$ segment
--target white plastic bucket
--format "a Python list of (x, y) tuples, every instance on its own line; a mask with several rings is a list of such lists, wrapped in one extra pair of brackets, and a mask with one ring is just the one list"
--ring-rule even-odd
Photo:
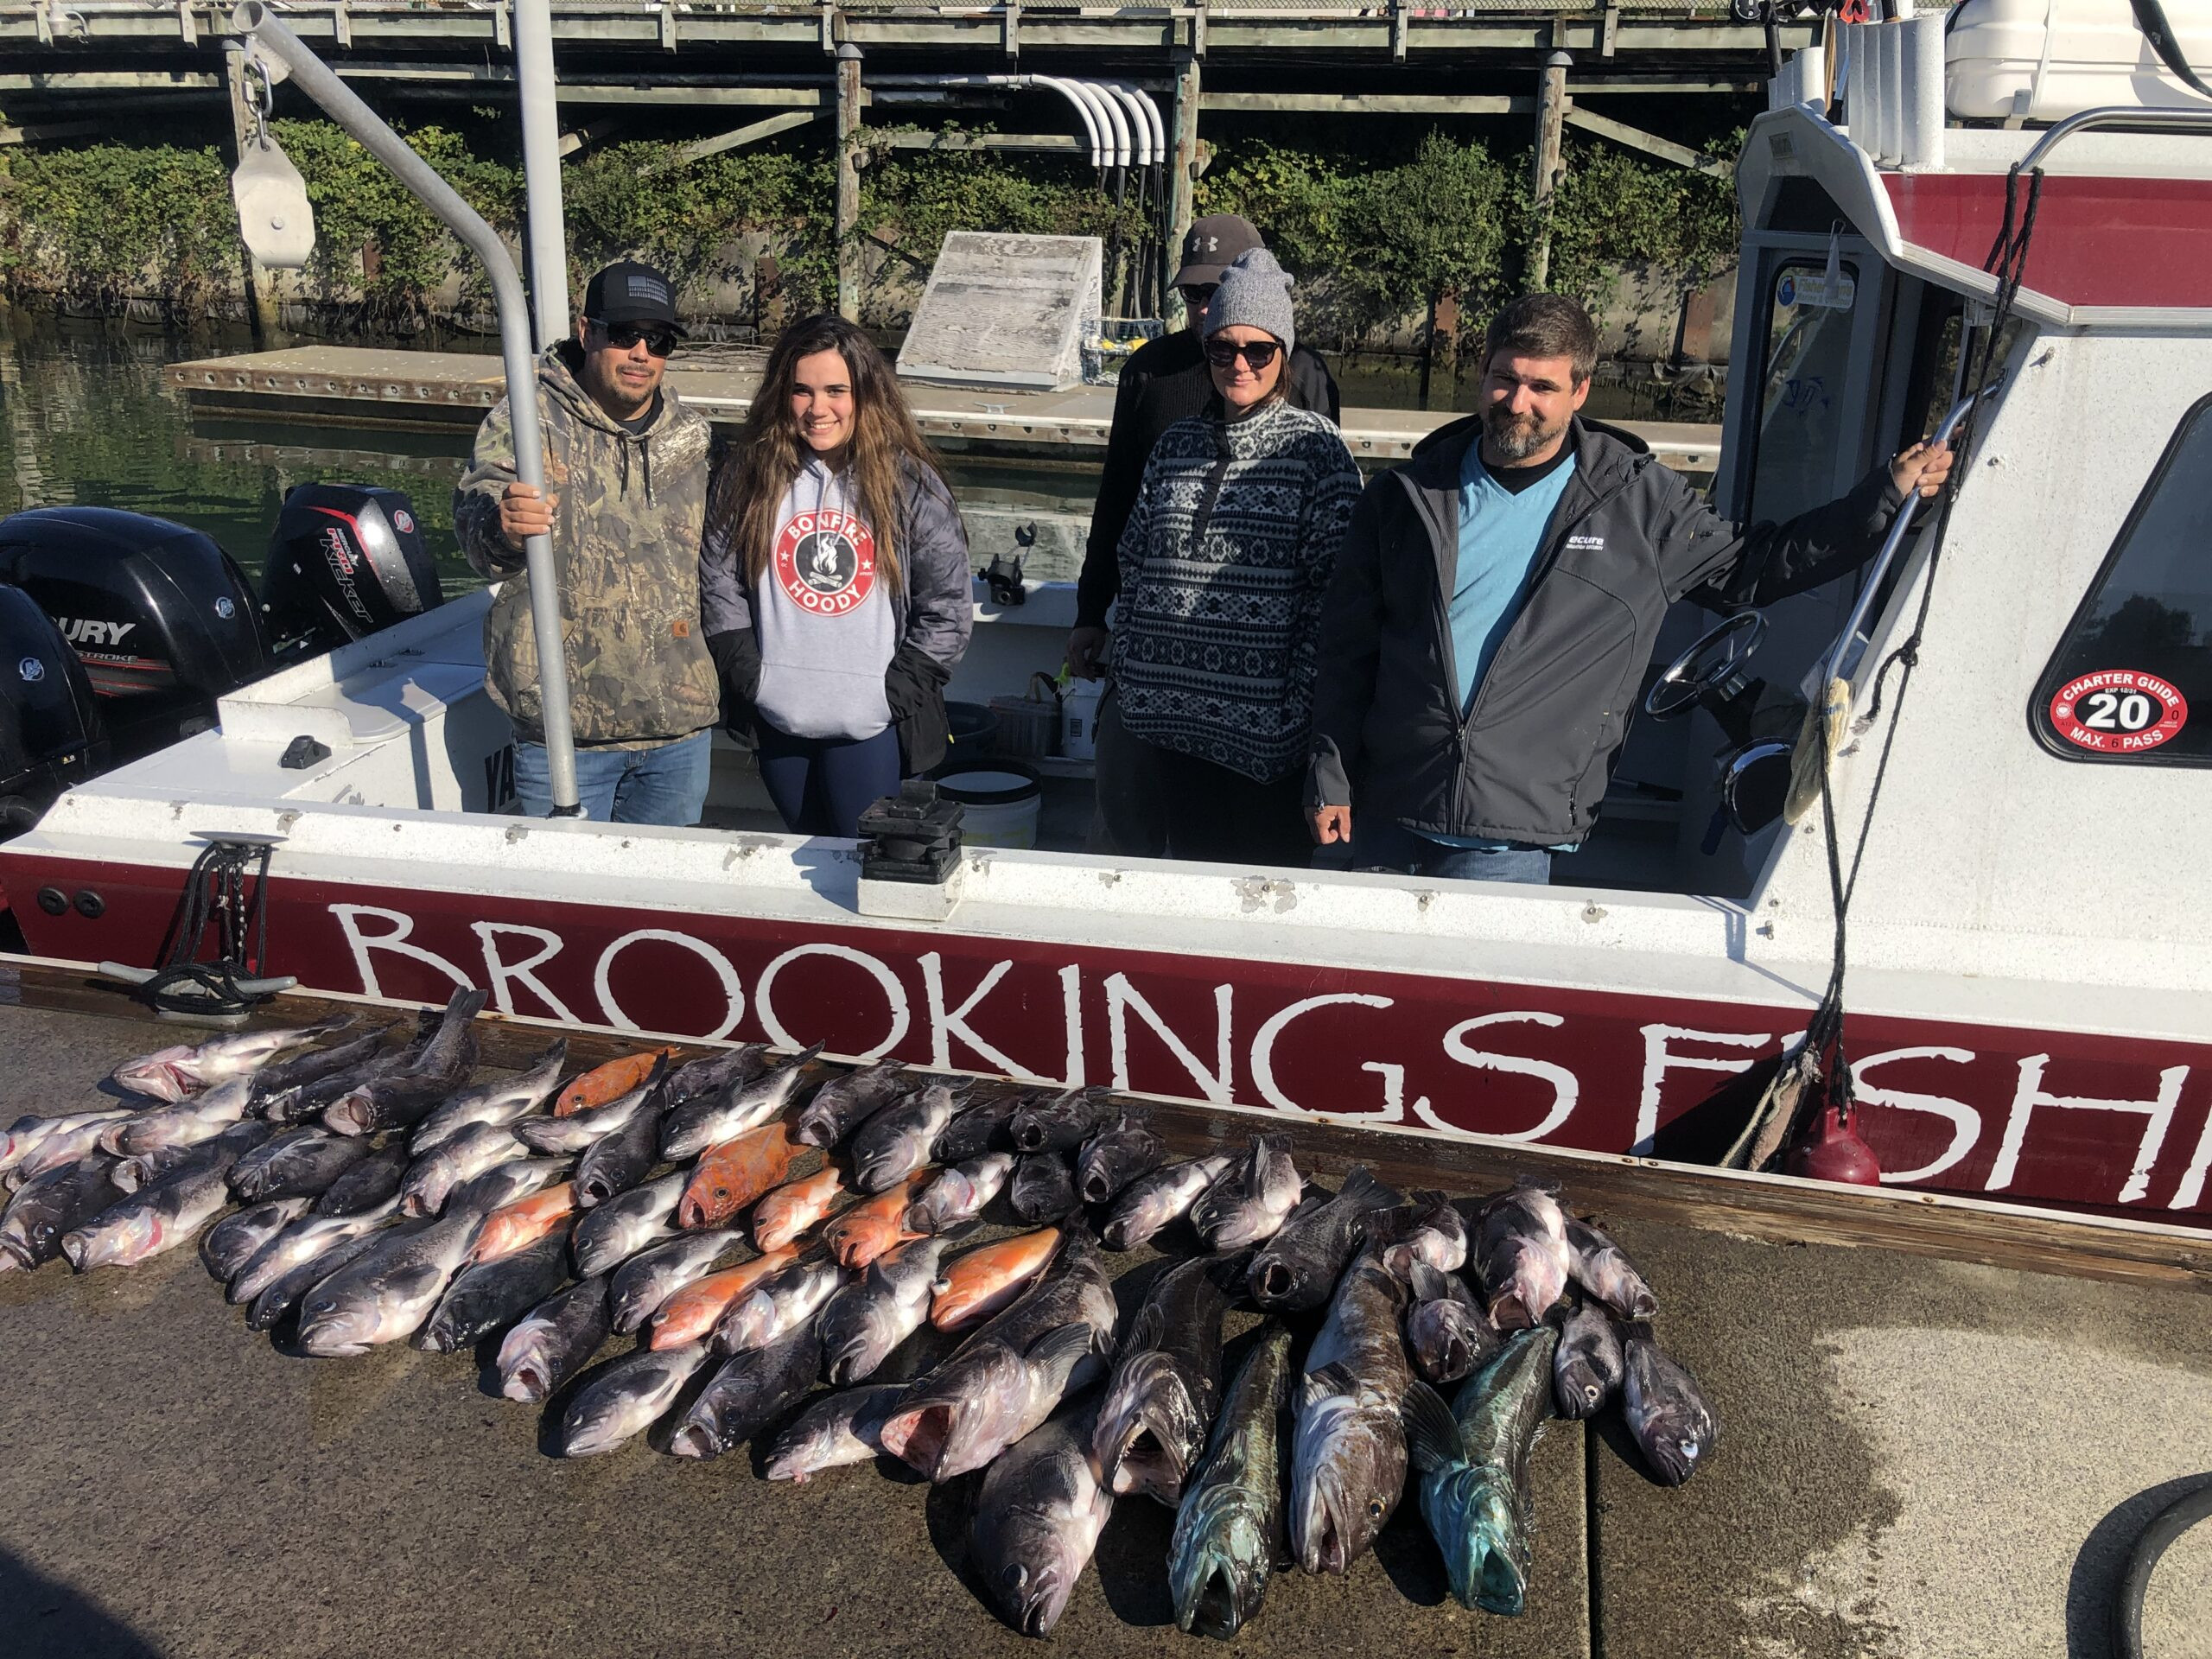
[(1042, 791), (1037, 775), (1026, 767), (1003, 761), (976, 760), (952, 763), (939, 770), (935, 779), (942, 794), (962, 804), (963, 810), (961, 830), (963, 846), (1034, 849)]
[(1065, 758), (1088, 760), (1095, 759), (1099, 710), (1105, 688), (1105, 681), (1074, 679), (1061, 692), (1061, 727), (1059, 753)]

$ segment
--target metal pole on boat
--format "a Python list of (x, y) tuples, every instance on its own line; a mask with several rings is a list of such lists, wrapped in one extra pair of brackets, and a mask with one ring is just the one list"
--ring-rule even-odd
[(570, 332), (556, 96), (550, 0), (515, 0), (513, 22), (515, 63), (521, 111), (531, 298), (536, 326), (536, 346), (541, 353)]
[[(299, 87), (340, 127), (372, 153), (483, 263), (493, 287), (499, 321), (518, 480), (543, 490), (545, 474), (529, 316), (520, 278), (504, 245), (480, 216), (258, 0), (242, 0), (231, 16), (232, 30), (284, 65)], [(565, 652), (550, 537), (529, 537), (524, 548), (533, 628), (539, 658), (541, 716), (555, 817), (579, 816)]]

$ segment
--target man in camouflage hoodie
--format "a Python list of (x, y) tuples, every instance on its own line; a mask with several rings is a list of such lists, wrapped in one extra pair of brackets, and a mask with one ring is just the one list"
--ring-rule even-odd
[(537, 366), (547, 491), (518, 482), (510, 412), (503, 399), (483, 422), (454, 503), (454, 530), (471, 566), (502, 586), (486, 618), (484, 642), (489, 690), (515, 726), (517, 798), (527, 816), (546, 817), (552, 804), (541, 718), (538, 666), (522, 550), (528, 535), (550, 534), (568, 662), (578, 788), (587, 816), (599, 821), (686, 825), (698, 822), (707, 792), (710, 734), (719, 712), (718, 677), (699, 632), (697, 564), (708, 481), (709, 423), (660, 383), (680, 333), (668, 278), (648, 267), (626, 261), (601, 270), (588, 285), (575, 337), (547, 349)]

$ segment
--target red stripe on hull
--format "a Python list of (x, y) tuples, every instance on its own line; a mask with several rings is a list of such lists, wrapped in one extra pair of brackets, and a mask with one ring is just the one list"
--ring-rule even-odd
[[(2027, 288), (2072, 306), (2212, 308), (2212, 180), (2061, 175), (2047, 177), (2042, 188), (2024, 281)], [(1903, 241), (1978, 270), (1983, 269), (2004, 222), (2005, 179), (2001, 175), (1882, 172)]]
[[(1695, 999), (966, 936), (952, 931), (795, 925), (721, 916), (333, 884), (278, 877), (270, 883), (269, 971), (294, 974), (313, 988), (438, 1002), (460, 982), (486, 986), (506, 1012), (683, 1034), (824, 1044), (836, 1053), (887, 1052), (914, 1063), (1103, 1083), (1175, 1096), (1351, 1116), (1412, 1129), (1443, 1127), (1621, 1154), (1657, 1131), (1662, 1154), (1715, 1087), (1802, 1029), (1802, 1010)], [(2212, 1154), (2212, 1046), (1904, 1017), (1854, 1015), (1846, 1034), (1862, 1075), (1863, 1129), (1890, 1174), (1943, 1192), (2185, 1219), (2207, 1210), (2205, 1166)], [(95, 889), (106, 903), (101, 918), (18, 912), (33, 951), (71, 959), (156, 962), (175, 912), (181, 874), (0, 852), (0, 875), (12, 891)]]

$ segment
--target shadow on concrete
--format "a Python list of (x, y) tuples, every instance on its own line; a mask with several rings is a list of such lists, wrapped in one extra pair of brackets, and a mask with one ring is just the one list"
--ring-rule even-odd
[(2116, 1659), (2110, 1635), (2113, 1605), (2125, 1568), (2126, 1558), (2150, 1521), (2161, 1510), (2190, 1492), (2212, 1484), (2212, 1471), (2166, 1481), (2134, 1495), (2110, 1510), (2090, 1532), (2075, 1557), (2066, 1591), (2067, 1659)]
[(10, 1552), (0, 1550), (0, 1623), (5, 1623), (5, 1651), (15, 1659), (158, 1659), (159, 1649), (70, 1588), (41, 1576)]

